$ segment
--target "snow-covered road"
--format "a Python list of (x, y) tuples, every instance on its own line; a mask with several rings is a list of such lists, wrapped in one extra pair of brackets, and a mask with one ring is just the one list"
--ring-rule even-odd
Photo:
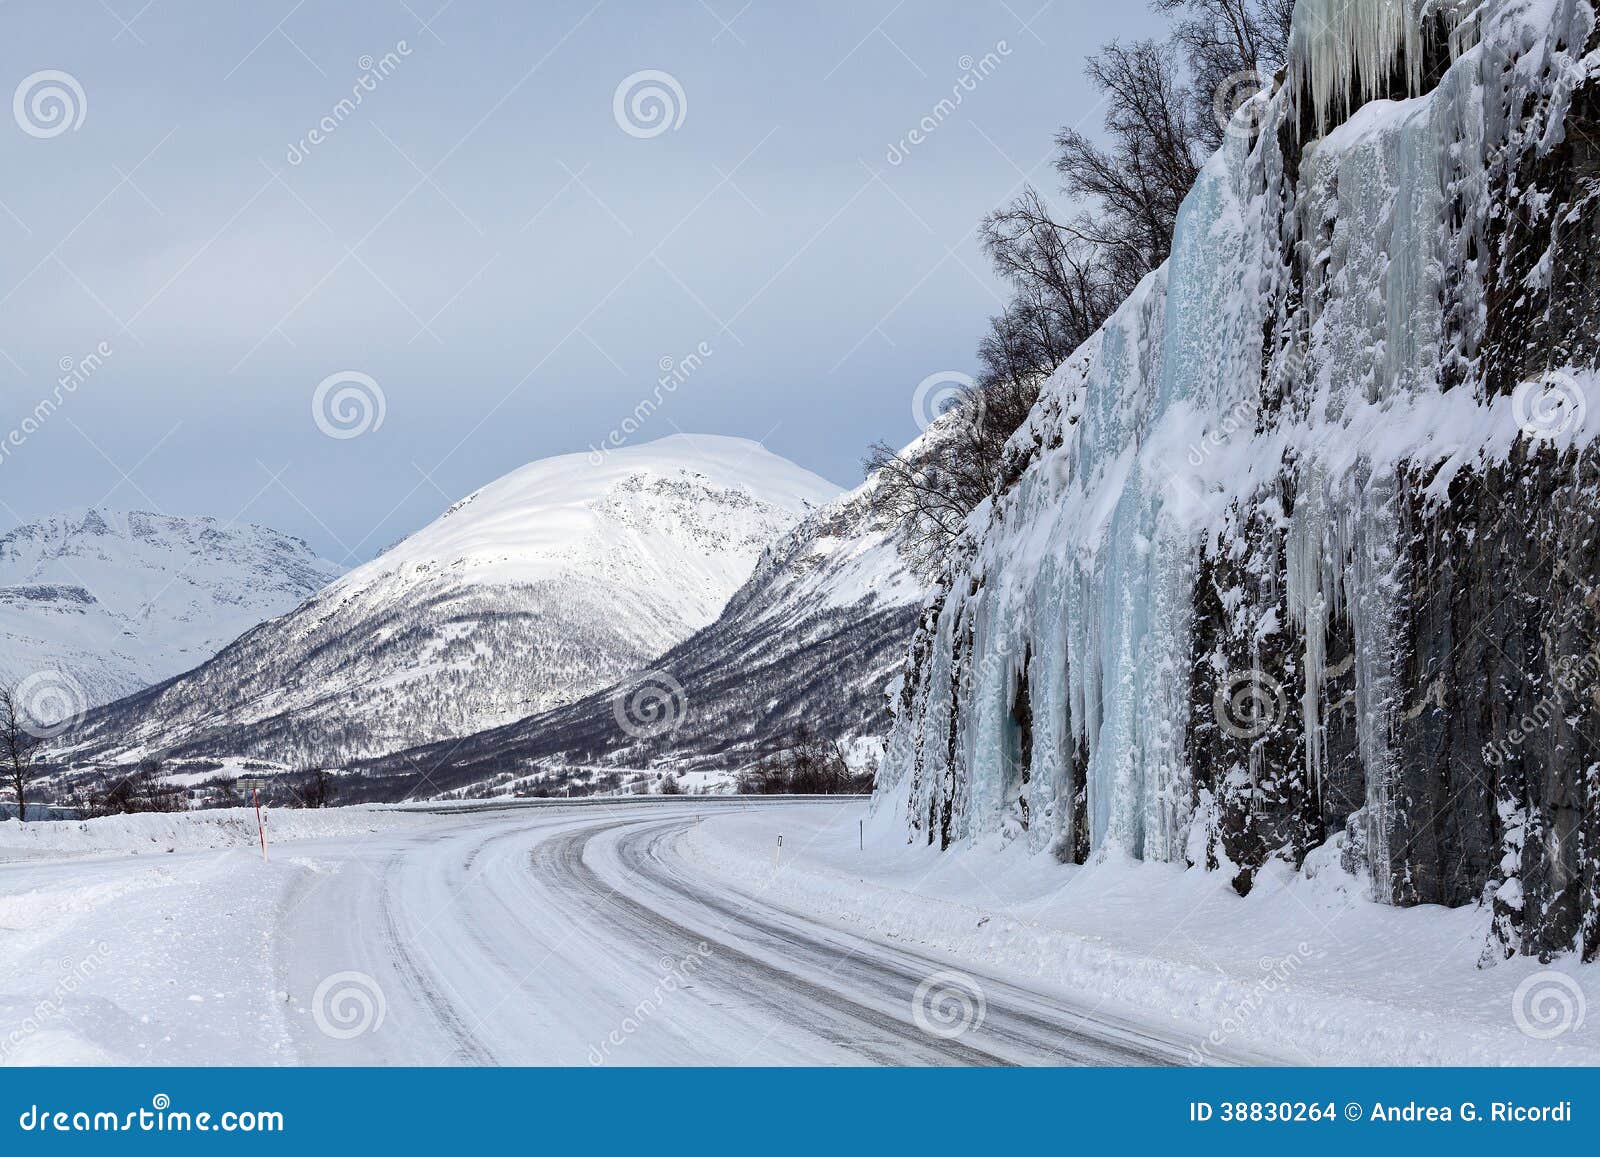
[(600, 806), (398, 816), (392, 829), (281, 844), (269, 865), (239, 849), (13, 864), (0, 868), (0, 936), (0, 1042), (13, 1062), (412, 1064), (1134, 1064), (1182, 1061), (1194, 1042), (1162, 1036), (952, 962), (826, 924), (698, 871), (676, 851), (682, 835), (709, 814), (728, 814), (728, 802)]

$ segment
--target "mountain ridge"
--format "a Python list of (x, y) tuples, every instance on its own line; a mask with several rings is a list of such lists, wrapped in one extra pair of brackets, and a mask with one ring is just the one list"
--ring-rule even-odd
[(92, 714), (63, 755), (72, 760), (247, 757), (285, 765), (335, 765), (422, 742), (453, 738), (544, 710), (624, 676), (713, 619), (771, 541), (839, 488), (745, 439), (676, 435), (603, 455), (569, 454), (529, 463), (452, 504), (444, 514), (274, 622), (242, 637), (196, 671)]
[(339, 566), (316, 555), (302, 539), (256, 524), (234, 524), (203, 516), (183, 516), (99, 506), (72, 509), (27, 522), (0, 537), (0, 677), (15, 681), (46, 673), (66, 679), (68, 699), (78, 698), (78, 708), (103, 703), (167, 679), (201, 663), (242, 632), (289, 609), (342, 573)]

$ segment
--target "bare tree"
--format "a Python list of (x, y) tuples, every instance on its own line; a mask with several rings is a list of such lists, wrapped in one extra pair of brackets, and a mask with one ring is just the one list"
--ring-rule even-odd
[(871, 772), (857, 773), (850, 769), (837, 741), (826, 738), (813, 725), (802, 723), (785, 738), (784, 747), (740, 776), (737, 790), (742, 794), (850, 794), (870, 791), (873, 778)]
[(310, 770), (300, 781), (296, 789), (303, 807), (320, 809), (329, 806), (336, 789), (334, 775), (329, 769), (319, 769)]
[(1104, 266), (1095, 247), (1079, 233), (1056, 219), (1040, 192), (1030, 184), (1021, 194), (986, 217), (981, 227), (982, 246), (996, 274), (1011, 284), (1015, 295), (993, 328), (1006, 334), (1003, 356), (993, 356), (985, 343), (979, 354), (990, 372), (1013, 378), (1050, 372), (1096, 330), (1117, 301), (1107, 283)]
[(1124, 44), (1113, 41), (1086, 62), (1086, 75), (1105, 97), (1104, 134), (1108, 142), (1103, 148), (1072, 127), (1057, 134), (1057, 166), (1065, 193), (1091, 202), (1094, 208), (1074, 220), (1070, 232), (1095, 247), (1108, 273), (1113, 292), (1125, 297), (1143, 276), (1167, 258), (1179, 206), (1196, 179), (1201, 146), (1190, 111), (1194, 100), (1181, 85), (1178, 52), (1173, 45), (1147, 41)]
[(1242, 86), (1235, 84), (1236, 79), (1254, 71), (1261, 82), (1287, 60), (1293, 0), (1151, 0), (1154, 11), (1174, 16), (1172, 42), (1182, 51), (1189, 75), (1190, 112), (1196, 136), (1209, 153), (1221, 143), (1224, 127), (1217, 114), (1217, 94), (1230, 91), (1243, 96)]
[(19, 822), (26, 820), (26, 791), (31, 781), (37, 777), (39, 768), (38, 756), (43, 740), (29, 728), (29, 719), (25, 711), (18, 703), (13, 688), (0, 685), (0, 758), (7, 781), (7, 786), (14, 794)]
[(103, 789), (89, 794), (78, 805), (86, 817), (155, 812), (174, 812), (184, 810), (186, 803), (184, 790), (162, 779), (163, 764), (158, 760), (143, 760), (130, 770), (118, 769), (105, 779)]
[(929, 430), (910, 455), (880, 441), (869, 448), (864, 467), (879, 476), (874, 498), (903, 529), (908, 554), (922, 567), (936, 569), (965, 524), (966, 516), (1002, 482), (1006, 443), (1025, 420), (1046, 378), (1097, 330), (1140, 280), (1168, 257), (1179, 207), (1224, 131), (1217, 103), (1253, 92), (1253, 79), (1286, 57), (1293, 0), (1152, 0), (1154, 9), (1175, 19), (1167, 41), (1112, 42), (1087, 60), (1087, 76), (1105, 97), (1103, 144), (1070, 127), (1058, 133), (1056, 166), (1065, 193), (1083, 209), (1068, 220), (1057, 215), (1033, 186), (988, 215), (982, 223), (983, 251), (1013, 293), (979, 342), (979, 371), (971, 394)]
[(889, 521), (901, 528), (901, 545), (917, 567), (932, 571), (960, 532), (967, 515), (992, 492), (999, 476), (1005, 443), (1026, 418), (1038, 396), (1039, 376), (993, 379), (977, 385), (929, 428), (925, 437), (907, 451), (899, 451), (881, 441), (870, 446), (863, 465), (866, 472), (878, 476), (872, 499)]

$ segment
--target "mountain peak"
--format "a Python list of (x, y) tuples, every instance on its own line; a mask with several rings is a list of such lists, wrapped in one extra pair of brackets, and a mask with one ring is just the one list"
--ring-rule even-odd
[(98, 714), (85, 737), (89, 750), (122, 750), (136, 742), (143, 750), (327, 764), (496, 726), (564, 703), (632, 673), (713, 620), (752, 572), (766, 545), (839, 493), (838, 487), (748, 440), (707, 435), (677, 435), (636, 446), (563, 455), (530, 463), (478, 489), (427, 525), (329, 586), (293, 612), (251, 633), (181, 680)]

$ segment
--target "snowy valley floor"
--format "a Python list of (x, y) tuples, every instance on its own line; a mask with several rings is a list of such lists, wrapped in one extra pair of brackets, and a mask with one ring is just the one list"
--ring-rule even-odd
[(262, 862), (250, 813), (224, 812), (51, 824), (0, 823), (0, 1062), (11, 1064), (697, 1064), (1600, 1063), (1600, 1018), (1576, 1015), (1600, 999), (1600, 967), (1518, 960), (1477, 970), (1485, 917), (1475, 910), (1389, 910), (1362, 900), (1357, 884), (1328, 864), (1312, 880), (1269, 877), (1241, 901), (1213, 874), (1113, 861), (1073, 869), (1013, 848), (942, 855), (907, 846), (893, 822), (859, 802), (810, 804), (722, 799), (425, 811), (367, 808), (273, 814), (271, 861)]

